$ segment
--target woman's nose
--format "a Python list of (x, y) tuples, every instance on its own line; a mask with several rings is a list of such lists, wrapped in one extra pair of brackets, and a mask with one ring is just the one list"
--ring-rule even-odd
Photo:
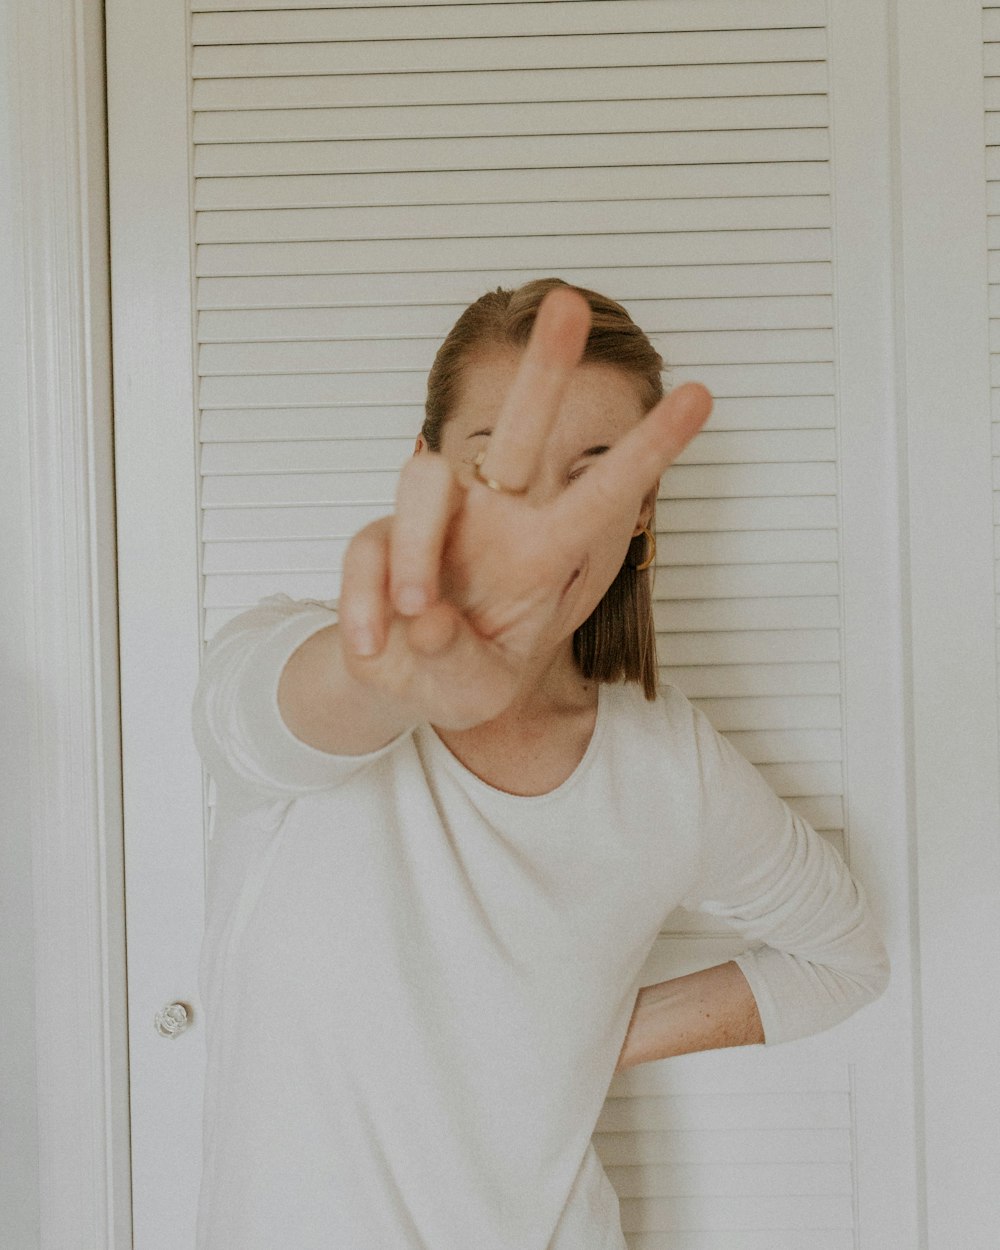
[(565, 487), (567, 483), (551, 473), (547, 473), (543, 470), (535, 475), (526, 493), (525, 498), (532, 506), (540, 508), (552, 502)]

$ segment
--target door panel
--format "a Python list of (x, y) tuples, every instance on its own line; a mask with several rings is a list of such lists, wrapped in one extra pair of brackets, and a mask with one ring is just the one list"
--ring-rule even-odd
[[(892, 533), (871, 539), (864, 465), (895, 466), (871, 380), (891, 369), (892, 329), (882, 301), (851, 260), (861, 252), (883, 276), (886, 259), (846, 207), (865, 169), (849, 159), (871, 141), (869, 103), (842, 92), (832, 114), (827, 80), (846, 84), (845, 60), (879, 53), (840, 36), (830, 60), (823, 5), (804, 0), (467, 5), (455, 13), (414, 3), (390, 14), (380, 5), (186, 13), (181, 5), (109, 3), (116, 344), (136, 1247), (160, 1250), (194, 1217), (203, 1055), (196, 984), (205, 855), (213, 798), (191, 744), (188, 717), (201, 647), (225, 621), (269, 593), (334, 598), (347, 538), (391, 506), (396, 477), (419, 428), (426, 368), (457, 311), (486, 289), (553, 272), (622, 299), (670, 365), (669, 383), (702, 379), (718, 398), (708, 429), (662, 479), (656, 617), (662, 669), (871, 884), (894, 941), (894, 986), (887, 998), (832, 1032), (773, 1050), (711, 1053), (643, 1067), (615, 1078), (594, 1141), (618, 1193), (632, 1250), (859, 1246), (908, 1250), (915, 1244), (912, 1166), (902, 1164), (886, 1186), (885, 1158), (914, 1155), (903, 796), (892, 789), (877, 812), (867, 807), (871, 769), (892, 775), (901, 730), (869, 657), (898, 648), (891, 611), (873, 626), (865, 607), (893, 590)], [(655, 981), (727, 958), (740, 947), (703, 918), (676, 912), (653, 949), (644, 980)], [(174, 1000), (192, 1005), (195, 1024), (170, 1040), (154, 1031), (153, 1014)]]

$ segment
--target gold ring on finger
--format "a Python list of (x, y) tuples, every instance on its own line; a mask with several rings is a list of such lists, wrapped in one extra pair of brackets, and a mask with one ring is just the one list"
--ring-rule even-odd
[(473, 469), (474, 477), (480, 482), (497, 493), (504, 493), (516, 496), (527, 493), (527, 487), (516, 489), (503, 486), (498, 480), (486, 476), (481, 472), (481, 467), (486, 455), (486, 449), (482, 449), (476, 456), (473, 463)]

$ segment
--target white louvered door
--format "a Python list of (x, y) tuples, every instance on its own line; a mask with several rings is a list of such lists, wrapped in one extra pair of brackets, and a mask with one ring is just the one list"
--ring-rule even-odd
[[(111, 9), (108, 52), (122, 82), (112, 137), (112, 197), (120, 204), (119, 280), (160, 310), (133, 339), (122, 320), (118, 407), (126, 744), (132, 741), (130, 959), (136, 1247), (161, 1250), (193, 1214), (199, 1120), (196, 1031), (166, 1044), (147, 1026), (151, 1012), (178, 995), (197, 1007), (192, 959), (211, 802), (185, 734), (199, 647), (231, 616), (277, 590), (297, 597), (336, 598), (342, 554), (351, 533), (390, 508), (397, 474), (420, 426), (425, 377), (437, 345), (464, 305), (489, 288), (552, 274), (612, 294), (651, 335), (671, 367), (668, 381), (703, 380), (717, 398), (710, 424), (662, 481), (655, 599), (663, 677), (681, 687), (798, 811), (842, 849), (868, 884), (894, 943), (895, 986), (882, 1002), (833, 1032), (784, 1047), (705, 1054), (639, 1068), (614, 1080), (594, 1141), (620, 1199), (631, 1250), (910, 1250), (915, 1244), (905, 854), (895, 793), (873, 806), (867, 778), (897, 765), (881, 686), (850, 657), (893, 651), (892, 621), (861, 623), (894, 575), (877, 538), (868, 547), (860, 462), (887, 457), (876, 395), (865, 398), (864, 351), (889, 352), (886, 316), (855, 272), (857, 148), (832, 129), (830, 81), (845, 82), (843, 58), (866, 55), (864, 31), (831, 37), (823, 0), (579, 0), (302, 7), (277, 0), (252, 11), (231, 0), (195, 0), (191, 14), (178, 4)], [(726, 959), (740, 945), (695, 916), (676, 914), (651, 953), (646, 982)], [(171, 370), (169, 403), (128, 353), (144, 337)], [(870, 124), (864, 99), (836, 99), (846, 137)], [(153, 224), (142, 240), (125, 240), (127, 214)], [(172, 780), (173, 812), (163, 824), (164, 769)], [(177, 851), (176, 819), (199, 820)], [(165, 711), (156, 726), (138, 725), (152, 703)]]

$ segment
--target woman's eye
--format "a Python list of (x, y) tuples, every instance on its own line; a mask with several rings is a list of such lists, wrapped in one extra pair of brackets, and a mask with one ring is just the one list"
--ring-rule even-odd
[(586, 472), (587, 466), (582, 466), (569, 474), (568, 481), (572, 482), (576, 480)]

